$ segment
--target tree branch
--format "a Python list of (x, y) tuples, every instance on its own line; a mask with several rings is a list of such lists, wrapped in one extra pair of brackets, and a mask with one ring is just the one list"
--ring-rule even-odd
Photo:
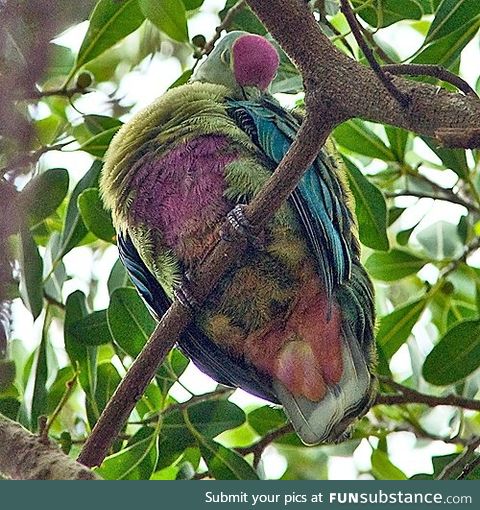
[(399, 392), (395, 394), (381, 394), (376, 397), (375, 405), (391, 405), (414, 404), (423, 404), (430, 407), (434, 407), (443, 405), (459, 407), (470, 410), (480, 411), (480, 400), (469, 399), (455, 395), (439, 396), (428, 395), (407, 387), (385, 377), (379, 376), (379, 381), (383, 384)]
[[(468, 444), (466, 449), (457, 457), (444, 468), (441, 473), (437, 476), (436, 480), (446, 480), (453, 479), (457, 477), (457, 475), (462, 478), (466, 477), (465, 471), (470, 463), (470, 459), (474, 456), (476, 448), (480, 447), (480, 437), (474, 437)], [(458, 474), (460, 470), (462, 470), (460, 474)]]
[(20, 425), (0, 415), (0, 473), (12, 479), (71, 480), (91, 480), (100, 479), (97, 475), (61, 452), (58, 447), (42, 442), (41, 438), (32, 434)]
[(304, 79), (305, 87), (315, 96), (320, 96), (329, 107), (342, 113), (345, 118), (357, 117), (374, 122), (392, 125), (435, 138), (446, 145), (471, 148), (480, 147), (480, 130), (477, 125), (480, 114), (480, 100), (472, 95), (466, 96), (441, 89), (433, 85), (414, 81), (395, 76), (391, 79), (397, 89), (411, 99), (408, 108), (404, 108), (384, 87), (373, 70), (353, 60), (332, 45), (328, 38), (324, 35), (303, 1), (299, 0), (280, 1), (276, 0), (248, 0), (248, 3), (299, 69)]

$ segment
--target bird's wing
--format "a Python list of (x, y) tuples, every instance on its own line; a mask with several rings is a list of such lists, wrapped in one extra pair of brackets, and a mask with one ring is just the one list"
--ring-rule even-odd
[[(275, 403), (278, 402), (272, 391), (270, 379), (263, 376), (242, 359), (234, 359), (223, 349), (213, 342), (195, 325), (191, 324), (179, 339), (179, 347), (189, 358), (193, 360), (199, 369), (220, 383), (228, 386), (241, 387), (252, 394)], [(120, 257), (129, 274), (134, 285), (154, 316), (159, 320), (171, 305), (171, 301), (160, 284), (145, 264), (127, 233), (119, 233), (117, 240)]]
[[(324, 283), (329, 298), (333, 291), (350, 277), (352, 259), (358, 255), (354, 252), (355, 244), (351, 242), (353, 221), (351, 212), (346, 205), (345, 192), (338, 177), (331, 171), (332, 163), (326, 153), (321, 152), (312, 165), (306, 172), (290, 199), (299, 217), (317, 263), (318, 272)], [(262, 150), (275, 166), (280, 162), (292, 143), (299, 129), (298, 121), (272, 99), (266, 98), (259, 102), (228, 100), (228, 113)]]

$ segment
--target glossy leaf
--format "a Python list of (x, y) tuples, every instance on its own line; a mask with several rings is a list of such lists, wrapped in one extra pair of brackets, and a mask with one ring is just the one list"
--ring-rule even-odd
[(81, 217), (77, 202), (80, 194), (87, 188), (96, 187), (102, 165), (100, 161), (95, 161), (87, 172), (77, 184), (73, 191), (68, 204), (62, 234), (61, 241), (62, 247), (58, 256), (64, 255), (82, 241), (88, 231)]
[(426, 359), (423, 368), (423, 375), (426, 380), (432, 384), (441, 386), (455, 383), (462, 380), (476, 370), (480, 365), (480, 321), (477, 319), (458, 323), (445, 334), (435, 346)]
[(78, 342), (85, 345), (99, 345), (108, 343), (112, 341), (110, 330), (108, 326), (107, 315), (107, 310), (99, 310), (90, 314), (69, 326), (69, 333), (76, 337)]
[(372, 468), (372, 473), (377, 480), (406, 480), (407, 476), (396, 466), (388, 459), (388, 454), (381, 450), (375, 449), (372, 454), (371, 458)]
[[(265, 35), (267, 31), (264, 26), (257, 17), (246, 4), (243, 8), (236, 12), (229, 26), (229, 31), (236, 30), (240, 30), (261, 35)], [(219, 15), (222, 22), (233, 6), (237, 3), (237, 0), (227, 0), (224, 9), (220, 11)]]
[(58, 207), (66, 196), (68, 191), (68, 172), (63, 168), (53, 168), (34, 177), (23, 189), (19, 195), (20, 204), (27, 212), (28, 219), (30, 225), (35, 225), (55, 212)]
[(82, 387), (87, 394), (92, 398), (95, 391), (97, 370), (96, 366), (97, 358), (97, 348), (94, 346), (88, 346), (78, 340), (76, 336), (72, 334), (71, 329), (73, 325), (88, 315), (86, 304), (86, 296), (80, 291), (76, 291), (68, 296), (65, 306), (64, 336), (65, 342), (65, 348), (69, 357), (73, 367), (78, 367), (80, 372), (79, 379)]
[(45, 415), (47, 410), (47, 398), (48, 394), (46, 386), (48, 377), (47, 348), (48, 336), (48, 332), (50, 325), (51, 317), (47, 309), (44, 320), (44, 324), (42, 330), (42, 335), (40, 344), (38, 348), (35, 362), (33, 396), (32, 397), (30, 419), (32, 430), (37, 430), (38, 423), (38, 419), (41, 415)]
[(186, 10), (194, 10), (200, 7), (201, 7), (204, 2), (204, 0), (183, 0), (183, 4), (184, 4)]
[(29, 230), (22, 228), (20, 232), (20, 259), (21, 273), (20, 290), (23, 301), (35, 319), (40, 315), (43, 307), (43, 260), (39, 253), (38, 249), (32, 236)]
[(355, 153), (361, 154), (373, 158), (377, 158), (386, 161), (396, 161), (397, 159), (392, 150), (383, 142), (381, 138), (365, 125), (362, 121), (356, 120), (351, 120), (342, 124), (335, 129), (333, 135), (337, 143), (341, 146)]
[(354, 8), (358, 11), (358, 15), (373, 27), (385, 27), (404, 19), (420, 19), (423, 14), (423, 10), (421, 4), (418, 0), (378, 0), (373, 4), (367, 0), (352, 0), (351, 2)]
[(367, 260), (365, 264), (366, 269), (373, 278), (384, 281), (395, 281), (416, 273), (429, 261), (414, 255), (409, 252), (397, 249), (393, 249), (387, 253), (373, 253)]
[(399, 162), (403, 162), (405, 158), (405, 154), (408, 146), (409, 138), (409, 132), (403, 129), (391, 126), (385, 126), (385, 131), (390, 144), (390, 147), (396, 158)]
[(181, 351), (177, 349), (172, 349), (164, 362), (157, 371), (156, 380), (163, 395), (166, 395), (171, 386), (175, 383), (185, 370), (189, 363), (189, 359), (181, 353)]
[(449, 149), (439, 146), (433, 139), (426, 137), (422, 137), (423, 140), (428, 146), (439, 158), (446, 168), (454, 171), (459, 177), (464, 178), (469, 175), (469, 169), (465, 150), (461, 149)]
[(421, 298), (397, 308), (388, 315), (381, 317), (379, 326), (376, 338), (378, 343), (381, 347), (386, 358), (389, 360), (408, 339), (411, 333), (413, 328), (419, 319), (426, 306), (427, 302), (425, 298)]
[(133, 357), (137, 356), (153, 331), (155, 327), (155, 322), (148, 310), (135, 289), (131, 288), (118, 288), (112, 293), (109, 306), (107, 312), (108, 323), (112, 336), (117, 344), (128, 354)]
[(415, 57), (411, 62), (422, 64), (434, 64), (443, 66), (449, 68), (456, 62), (462, 51), (475, 35), (480, 27), (480, 15), (470, 20), (463, 26), (439, 39), (434, 40), (423, 48)]
[(201, 436), (198, 440), (200, 450), (211, 474), (216, 480), (257, 480), (258, 476), (251, 466), (236, 452), (226, 448), (216, 442)]
[(122, 287), (132, 286), (131, 282), (125, 268), (120, 259), (117, 259), (110, 273), (107, 284), (108, 288), (109, 294), (112, 294), (115, 289)]
[(142, 480), (149, 479), (152, 474), (155, 470), (158, 454), (158, 435), (156, 430), (150, 427), (142, 427), (130, 441), (128, 446), (119, 452), (106, 458), (102, 465), (95, 471), (103, 478), (109, 480)]
[(389, 242), (386, 229), (387, 227), (387, 212), (385, 200), (380, 190), (368, 181), (368, 180), (352, 162), (345, 158), (346, 167), (351, 189), (355, 199), (355, 210), (359, 227), (359, 234), (361, 242), (365, 245), (375, 249), (385, 251), (389, 249)]
[(180, 0), (138, 0), (139, 5), (145, 17), (155, 25), (159, 29), (173, 39), (180, 42), (188, 42), (189, 38), (186, 20), (186, 13), (184, 3)]
[(77, 69), (103, 53), (140, 26), (144, 20), (144, 16), (139, 7), (137, 0), (124, 0), (120, 2), (113, 0), (99, 0), (91, 14), (89, 28), (83, 41), (77, 57), (76, 66)]
[(80, 146), (77, 150), (82, 150), (91, 154), (96, 157), (100, 158), (104, 156), (107, 149), (113, 137), (119, 129), (119, 125), (111, 128), (94, 135), (83, 143)]
[(78, 200), (78, 207), (84, 223), (88, 229), (90, 231), (100, 239), (113, 243), (115, 242), (116, 232), (113, 226), (111, 216), (105, 209), (97, 188), (88, 188), (79, 195)]
[(426, 42), (443, 37), (453, 32), (458, 29), (463, 28), (474, 18), (480, 15), (480, 3), (476, 0), (443, 0), (437, 11), (426, 38)]
[(103, 363), (99, 363), (96, 368), (96, 383), (94, 391), (87, 399), (86, 406), (87, 414), (90, 425), (93, 428), (101, 413), (112, 396), (121, 379), (115, 367), (110, 362), (105, 362)]

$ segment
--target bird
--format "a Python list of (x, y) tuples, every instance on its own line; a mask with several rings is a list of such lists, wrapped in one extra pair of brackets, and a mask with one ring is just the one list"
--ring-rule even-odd
[[(171, 89), (123, 125), (113, 139), (106, 154), (100, 181), (100, 193), (116, 227), (119, 255), (133, 283), (155, 317), (159, 320), (176, 298), (194, 310), (192, 323), (177, 342), (180, 349), (204, 372), (219, 383), (243, 390), (281, 407), (305, 445), (338, 442), (348, 437), (354, 423), (370, 409), (376, 394), (374, 331), (375, 327), (374, 292), (370, 278), (361, 263), (354, 205), (343, 166), (339, 162), (332, 147), (322, 149), (291, 195), (260, 234), (253, 234), (242, 211), (272, 174), (300, 130), (302, 115), (284, 108), (269, 91), (281, 63), (276, 44), (265, 37), (234, 30), (219, 40), (211, 53), (196, 68), (188, 83)], [(189, 293), (189, 276), (222, 236), (225, 218), (250, 240), (247, 250), (221, 279), (203, 305), (197, 308)]]

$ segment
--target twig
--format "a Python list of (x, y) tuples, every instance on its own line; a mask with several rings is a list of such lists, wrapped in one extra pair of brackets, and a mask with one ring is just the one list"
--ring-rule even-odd
[(363, 30), (352, 9), (348, 0), (340, 0), (341, 9), (346, 18), (349, 25), (355, 38), (371, 67), (390, 94), (401, 106), (406, 107), (410, 102), (409, 98), (394, 85), (389, 77), (378, 63), (371, 49), (366, 42), (363, 36)]
[(289, 433), (295, 432), (290, 422), (268, 433), (264, 436), (257, 442), (251, 445), (246, 447), (236, 448), (237, 453), (243, 456), (253, 453), (254, 457), (253, 461), (253, 465), (256, 469), (261, 459), (261, 457), (266, 447), (279, 438)]
[(397, 75), (424, 76), (430, 76), (451, 84), (466, 95), (471, 95), (478, 98), (476, 91), (464, 80), (460, 77), (439, 65), (421, 64), (388, 64), (381, 67), (383, 70), (392, 74)]
[(456, 473), (461, 469), (462, 469), (460, 476), (462, 476), (465, 469), (469, 462), (470, 458), (474, 455), (475, 451), (480, 445), (480, 437), (474, 437), (468, 444), (466, 449), (443, 469), (440, 474), (435, 478), (438, 480), (448, 480), (454, 478)]
[(458, 407), (476, 411), (480, 411), (480, 400), (469, 399), (455, 395), (440, 396), (436, 396), (425, 394), (413, 389), (400, 384), (388, 378), (382, 376), (378, 376), (381, 383), (397, 391), (397, 394), (382, 394), (378, 395), (374, 405), (391, 405), (414, 404), (423, 404), (432, 407), (444, 405)]
[(93, 91), (91, 89), (83, 87), (76, 86), (71, 88), (63, 88), (47, 90), (36, 90), (28, 97), (23, 98), (21, 99), (40, 100), (49, 97), (56, 96), (65, 97), (71, 99), (74, 95), (79, 94), (86, 94)]
[(65, 385), (66, 387), (65, 391), (51, 416), (47, 420), (44, 427), (43, 427), (40, 435), (43, 439), (48, 441), (48, 434), (51, 427), (61, 411), (68, 401), (75, 387), (79, 373), (75, 373), (71, 379), (67, 381)]
[(463, 438), (458, 436), (450, 437), (441, 436), (436, 434), (431, 433), (423, 428), (415, 424), (411, 424), (408, 426), (398, 426), (393, 428), (387, 429), (387, 433), (409, 432), (414, 434), (418, 439), (427, 439), (433, 441), (441, 441), (447, 444), (452, 444), (466, 446), (469, 442)]
[(480, 208), (456, 195), (453, 193), (448, 193), (448, 189), (445, 189), (446, 195), (444, 196), (440, 196), (436, 194), (430, 194), (423, 192), (404, 190), (396, 192), (388, 192), (384, 193), (386, 198), (397, 198), (401, 197), (408, 196), (419, 198), (428, 198), (441, 201), (445, 201), (463, 206), (471, 212), (478, 214), (480, 214)]
[(473, 460), (467, 463), (463, 469), (462, 473), (456, 478), (459, 479), (464, 479), (479, 466), (480, 466), (480, 455)]

